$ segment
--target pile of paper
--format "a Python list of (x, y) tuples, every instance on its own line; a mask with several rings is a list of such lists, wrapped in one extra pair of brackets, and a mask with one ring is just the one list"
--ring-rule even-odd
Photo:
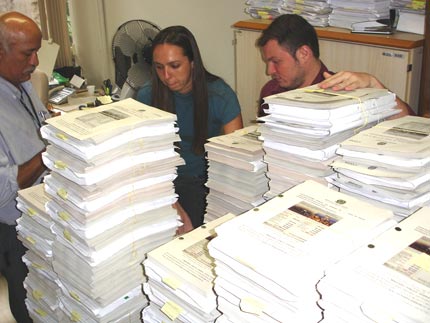
[(401, 218), (409, 215), (430, 202), (430, 119), (422, 117), (408, 116), (397, 119), (383, 122), (342, 142), (337, 152), (343, 158), (335, 161), (332, 165), (336, 173), (329, 177), (329, 182), (344, 191), (358, 196), (376, 204), (380, 204), (390, 209)]
[(329, 0), (285, 0), (282, 8), (285, 13), (292, 14), (297, 14), (301, 16), (307, 20), (311, 25), (321, 27), (325, 27), (329, 25), (329, 15), (332, 10), (329, 3)]
[(391, 8), (395, 8), (399, 11), (399, 15), (398, 19), (397, 30), (401, 31), (414, 33), (421, 34), (425, 34), (425, 16), (426, 0), (391, 0)]
[(213, 290), (213, 260), (209, 255), (207, 249), (207, 243), (215, 237), (214, 228), (235, 216), (231, 214), (227, 214), (169, 242), (148, 253), (147, 258), (144, 262), (144, 270), (149, 280), (144, 285), (145, 292), (148, 296), (150, 303), (143, 311), (143, 321), (148, 323), (155, 322), (159, 323), (166, 322), (187, 322), (191, 323), (206, 322), (212, 322), (221, 314), (217, 309), (216, 295)]
[(315, 286), (324, 275), (325, 271), (351, 252), (394, 225), (392, 212), (374, 206), (347, 195), (335, 191), (313, 181), (306, 181), (261, 205), (215, 228), (217, 235), (208, 245), (209, 253), (215, 260), (215, 291), (218, 297), (218, 309), (223, 313), (219, 322), (319, 322), (322, 317), (322, 312), (317, 303), (320, 298)]
[(390, 3), (390, 8), (394, 8), (399, 10), (402, 12), (406, 12), (420, 14), (425, 15), (426, 0), (391, 0)]
[(355, 23), (369, 21), (376, 21), (380, 19), (390, 19), (389, 11), (390, 5), (390, 0), (330, 0), (330, 6), (332, 7), (332, 11), (329, 16), (329, 25), (331, 26), (351, 29), (351, 25)]
[(278, 16), (284, 13), (281, 7), (284, 2), (283, 0), (247, 0), (245, 3), (246, 7), (245, 8), (245, 13), (249, 14), (252, 18), (259, 19), (274, 19)]
[(323, 184), (327, 184), (326, 177), (332, 174), (333, 170), (329, 166), (336, 158), (336, 151), (342, 141), (388, 117), (397, 114), (395, 95), (386, 90), (376, 89), (359, 89), (352, 91), (340, 91), (322, 90), (316, 86), (312, 86), (274, 95), (264, 98), (269, 107), (266, 111), (269, 115), (258, 119), (265, 122), (259, 127), (263, 140), (263, 147), (266, 153), (264, 159), (268, 164), (268, 173), (270, 191), (265, 195), (272, 197), (308, 179), (315, 180)]
[(317, 287), (323, 298), (318, 302), (324, 310), (324, 321), (333, 322), (361, 323), (368, 322), (407, 322), (424, 323), (430, 320), (430, 208), (424, 207), (401, 222), (397, 225), (344, 259), (338, 264), (329, 270)]
[(29, 272), (24, 282), (27, 293), (26, 304), (30, 315), (34, 322), (56, 322), (61, 321), (62, 316), (58, 306), (60, 306), (58, 297), (59, 289), (57, 282), (57, 276), (52, 267), (52, 260), (53, 256), (52, 247), (55, 235), (51, 228), (53, 224), (45, 209), (45, 204), (49, 201), (49, 197), (45, 194), (44, 185), (42, 184), (18, 191), (17, 204), (17, 208), (22, 212), (22, 216), (17, 220), (17, 225), (18, 237), (27, 249), (23, 259), (27, 266)]
[(184, 162), (174, 150), (174, 142), (179, 140), (174, 125), (175, 115), (142, 104), (132, 99), (127, 99), (113, 104), (75, 112), (47, 120), (48, 125), (42, 127), (41, 134), (50, 143), (42, 156), (44, 162), (53, 172), (45, 178), (45, 189), (52, 199), (47, 204), (47, 210), (54, 223), (53, 230), (56, 236), (53, 246), (53, 267), (59, 278), (61, 310), (70, 321), (95, 322), (138, 322), (141, 310), (147, 303), (141, 289), (144, 279), (141, 264), (147, 252), (172, 239), (175, 234), (178, 223), (176, 211), (171, 206), (177, 199), (173, 187), (173, 181), (176, 176), (176, 167)]
[(259, 134), (257, 126), (250, 126), (227, 135), (210, 138), (205, 145), (205, 149), (207, 153), (208, 165), (208, 179), (206, 185), (210, 189), (207, 199), (207, 205), (205, 217), (205, 222), (211, 221), (227, 213), (240, 214), (264, 202), (263, 195), (268, 191), (267, 164), (263, 162), (264, 152), (262, 148), (262, 143), (258, 138)]

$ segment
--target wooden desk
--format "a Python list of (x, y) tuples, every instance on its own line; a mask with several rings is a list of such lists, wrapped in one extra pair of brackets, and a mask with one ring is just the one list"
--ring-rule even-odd
[[(423, 52), (424, 36), (401, 32), (397, 32), (392, 35), (359, 34), (353, 33), (346, 29), (332, 27), (322, 28), (316, 28), (319, 39), (321, 59), (331, 71), (349, 70), (372, 73), (388, 88), (404, 100), (417, 112), (418, 110), (421, 69)], [(255, 119), (260, 89), (269, 78), (265, 73), (265, 65), (255, 44), (262, 31), (270, 24), (270, 20), (251, 19), (237, 22), (233, 25), (235, 33), (235, 45), (236, 89), (241, 106), (245, 125), (249, 125), (251, 121)]]
[(90, 96), (87, 91), (84, 91), (73, 95), (68, 98), (68, 102), (60, 105), (54, 104), (52, 104), (52, 106), (55, 111), (64, 112), (70, 112), (76, 110), (78, 110), (80, 105), (86, 104), (89, 103), (94, 103), (98, 94), (98, 92), (94, 94), (96, 95), (91, 96)]

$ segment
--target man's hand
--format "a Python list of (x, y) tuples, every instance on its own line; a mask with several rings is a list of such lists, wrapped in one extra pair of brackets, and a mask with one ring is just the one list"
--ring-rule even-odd
[(324, 74), (325, 80), (319, 83), (319, 87), (323, 89), (330, 88), (335, 91), (344, 90), (354, 90), (360, 88), (374, 88), (385, 89), (384, 85), (377, 79), (372, 75), (367, 73), (363, 73), (346, 71), (342, 71), (333, 75), (329, 73), (325, 72)]
[[(334, 91), (346, 90), (347, 91), (353, 90), (361, 88), (368, 88), (387, 89), (377, 78), (370, 74), (366, 73), (345, 71), (342, 71), (333, 75), (329, 73), (324, 73), (325, 80), (319, 83), (318, 86), (323, 89), (327, 89), (330, 88)], [(398, 109), (400, 109), (400, 113), (396, 114), (388, 119), (393, 119), (401, 117), (408, 115), (415, 115), (415, 113), (408, 104), (396, 96), (396, 101)]]

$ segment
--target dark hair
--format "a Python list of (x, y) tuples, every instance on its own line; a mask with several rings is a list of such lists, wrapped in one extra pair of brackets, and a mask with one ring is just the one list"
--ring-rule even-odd
[(313, 53), (315, 58), (319, 58), (319, 51), (318, 38), (314, 27), (310, 24), (302, 17), (296, 14), (284, 14), (274, 19), (267, 29), (265, 29), (260, 37), (257, 41), (257, 47), (264, 47), (269, 40), (276, 40), (283, 47), (294, 57), (295, 57), (296, 52), (301, 46), (306, 45), (310, 47)]
[[(193, 152), (197, 154), (204, 154), (204, 145), (208, 137), (208, 107), (209, 103), (207, 82), (209, 82), (219, 78), (210, 73), (205, 69), (197, 43), (192, 33), (185, 26), (171, 26), (160, 31), (154, 39), (152, 45), (152, 54), (157, 45), (164, 44), (170, 44), (182, 48), (184, 54), (193, 63), (192, 74), (192, 87), (194, 107), (194, 127)], [(152, 65), (152, 105), (170, 112), (175, 113), (173, 94), (171, 90), (161, 82), (157, 75), (155, 64)]]

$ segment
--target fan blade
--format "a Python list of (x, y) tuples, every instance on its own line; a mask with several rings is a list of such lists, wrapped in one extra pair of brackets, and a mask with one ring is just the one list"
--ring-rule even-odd
[(157, 34), (158, 34), (159, 30), (160, 29), (150, 28), (145, 28), (143, 32), (147, 39), (151, 41), (151, 43)]
[(123, 54), (120, 47), (116, 46), (114, 47), (115, 67), (115, 84), (121, 88), (126, 80), (127, 76), (127, 72), (131, 66), (131, 59), (130, 57)]
[(123, 54), (127, 56), (132, 57), (133, 55), (136, 51), (136, 43), (131, 36), (125, 33), (118, 33), (116, 37), (114, 39), (113, 45), (116, 46), (120, 47)]
[(139, 62), (135, 64), (129, 69), (128, 74), (127, 82), (132, 88), (137, 90), (138, 89), (143, 86), (146, 81), (150, 80), (151, 74), (151, 68), (149, 64)]

